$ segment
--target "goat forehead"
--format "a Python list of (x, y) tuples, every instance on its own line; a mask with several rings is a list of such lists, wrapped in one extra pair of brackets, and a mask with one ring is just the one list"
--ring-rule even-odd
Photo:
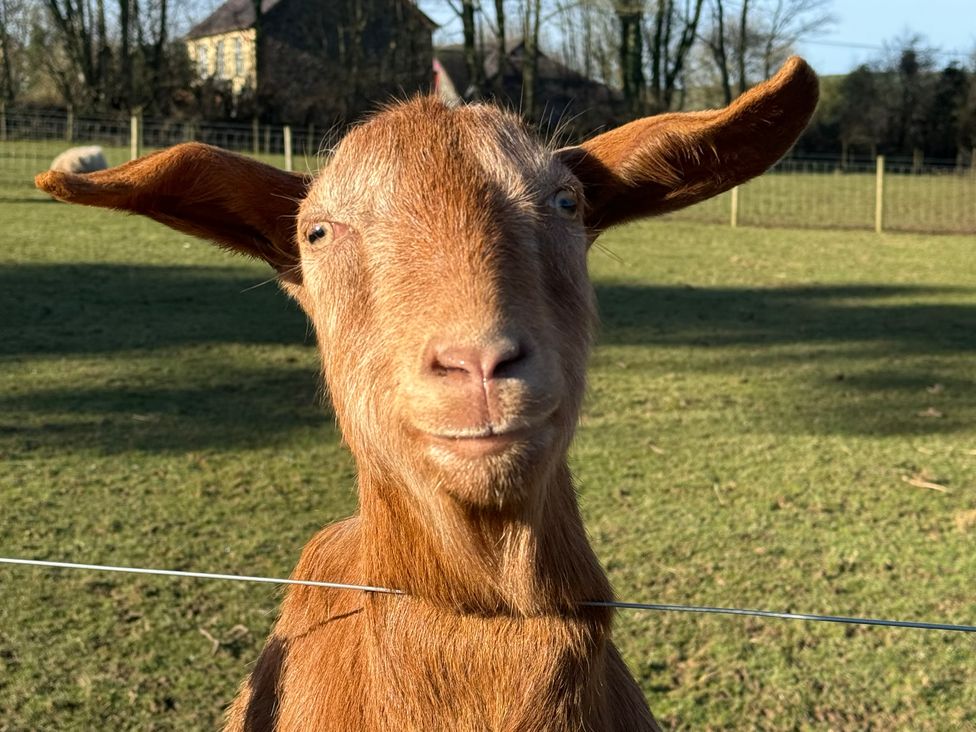
[(449, 108), (433, 98), (420, 98), (387, 110), (347, 135), (322, 175), (322, 183), (316, 192), (326, 210), (341, 210), (366, 223), (377, 218), (424, 218), (449, 210), (524, 207), (554, 180), (559, 173), (548, 151), (528, 133), (516, 117), (497, 108), (481, 105)]

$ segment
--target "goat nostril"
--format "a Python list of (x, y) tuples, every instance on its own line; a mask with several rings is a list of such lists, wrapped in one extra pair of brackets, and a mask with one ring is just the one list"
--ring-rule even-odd
[(481, 354), (477, 349), (458, 346), (448, 346), (441, 344), (432, 344), (428, 349), (426, 361), (428, 373), (443, 378), (453, 377), (476, 378), (480, 380), (482, 376), (481, 363)]
[(498, 378), (509, 378), (514, 376), (528, 356), (528, 350), (522, 343), (514, 342), (499, 350), (495, 356), (494, 363), (490, 368), (486, 362), (484, 370), (485, 379)]

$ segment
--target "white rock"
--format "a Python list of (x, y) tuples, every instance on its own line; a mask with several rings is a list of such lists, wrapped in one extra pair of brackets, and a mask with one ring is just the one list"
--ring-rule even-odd
[(82, 146), (68, 149), (56, 157), (50, 166), (50, 170), (71, 173), (88, 173), (104, 169), (108, 167), (102, 148), (98, 146)]

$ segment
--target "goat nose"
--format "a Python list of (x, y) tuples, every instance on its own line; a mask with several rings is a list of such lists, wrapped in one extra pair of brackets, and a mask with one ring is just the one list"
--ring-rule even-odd
[(506, 338), (497, 340), (485, 345), (458, 344), (434, 340), (428, 346), (425, 361), (425, 369), (428, 375), (482, 383), (486, 383), (494, 379), (516, 377), (520, 367), (528, 358), (528, 349), (518, 341)]

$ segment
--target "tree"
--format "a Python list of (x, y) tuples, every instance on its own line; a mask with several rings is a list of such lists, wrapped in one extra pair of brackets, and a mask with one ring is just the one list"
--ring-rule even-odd
[[(542, 7), (541, 0), (527, 0), (525, 20), (523, 27), (522, 97), (521, 104), (522, 113), (531, 119), (535, 117), (539, 51), (539, 39)], [(499, 48), (499, 54), (500, 58), (505, 56), (505, 48)]]
[(27, 72), (25, 54), (28, 43), (27, 19), (28, 11), (26, 4), (23, 0), (0, 0), (0, 100), (10, 103), (14, 101), (23, 83), (23, 77)]
[(681, 79), (687, 57), (697, 36), (697, 31), (705, 0), (686, 0), (681, 11), (674, 0), (657, 0), (649, 35), (648, 51), (650, 56), (651, 75), (649, 84), (650, 100), (652, 111), (664, 111), (672, 109), (676, 87)]
[(641, 115), (645, 106), (645, 87), (643, 69), (643, 21), (644, 13), (642, 0), (616, 0), (615, 11), (619, 25), (619, 61), (623, 95), (629, 112), (635, 116)]
[(884, 137), (888, 118), (884, 95), (883, 75), (875, 72), (868, 65), (862, 65), (843, 78), (840, 85), (838, 102), (836, 111), (841, 148), (841, 157), (842, 165), (847, 165), (850, 146), (856, 144), (869, 145), (871, 158), (877, 154), (878, 146)]
[(793, 51), (794, 46), (800, 38), (823, 31), (835, 21), (830, 11), (831, 0), (741, 0), (738, 9), (737, 22), (731, 23), (726, 12), (727, 8), (724, 0), (710, 0), (710, 21), (701, 37), (709, 51), (719, 77), (725, 103), (731, 102), (732, 94), (730, 78), (734, 68), (738, 94), (743, 93), (753, 81), (768, 78)]
[(711, 13), (712, 17), (711, 25), (706, 35), (702, 36), (703, 41), (708, 49), (711, 57), (714, 62), (719, 75), (719, 81), (721, 88), (724, 104), (728, 105), (732, 100), (732, 90), (731, 86), (728, 54), (726, 46), (727, 40), (727, 33), (725, 23), (725, 10), (723, 0), (713, 0)]
[(930, 104), (927, 115), (925, 150), (928, 155), (944, 159), (956, 158), (964, 144), (964, 136), (962, 124), (970, 83), (969, 74), (955, 62), (945, 67), (934, 81)]

